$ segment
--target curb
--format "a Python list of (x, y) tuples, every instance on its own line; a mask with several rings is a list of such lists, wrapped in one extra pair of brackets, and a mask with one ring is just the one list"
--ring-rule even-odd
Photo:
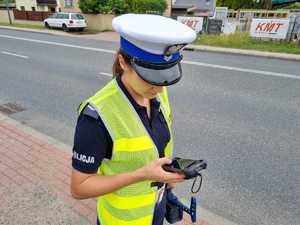
[(57, 30), (58, 31), (54, 30), (50, 30), (46, 29), (40, 30), (36, 29), (24, 28), (13, 27), (5, 26), (0, 26), (1, 29), (13, 30), (22, 31), (26, 31), (35, 33), (39, 33), (52, 35), (56, 35), (65, 36), (74, 37), (74, 35), (69, 34), (65, 32)]
[(227, 53), (234, 54), (251, 56), (255, 56), (269, 58), (282, 59), (287, 60), (291, 60), (300, 61), (300, 55), (296, 54), (282, 53), (268, 52), (253, 50), (240, 49), (230, 48), (219, 47), (215, 47), (204, 45), (189, 45), (185, 48), (185, 50), (200, 51), (214, 52), (221, 53)]
[[(294, 54), (283, 53), (267, 52), (254, 50), (238, 49), (232, 48), (216, 47), (204, 45), (187, 45), (184, 49), (184, 50), (197, 51), (203, 51), (210, 52), (223, 53), (241, 55), (252, 56), (270, 58), (288, 60), (300, 61), (300, 55)], [(80, 36), (69, 34), (65, 32), (49, 30), (40, 30), (25, 28), (21, 28), (4, 26), (0, 26), (0, 28), (12, 30), (27, 31), (38, 33), (43, 33), (45, 34), (56, 35), (74, 37), (82, 37), (84, 36)]]
[(9, 124), (14, 126), (19, 129), (23, 131), (23, 132), (33, 136), (48, 144), (60, 149), (65, 152), (71, 155), (70, 149), (72, 149), (72, 147), (65, 144), (51, 137), (39, 132), (36, 130), (28, 126), (26, 126), (19, 122), (7, 116), (2, 113), (0, 113), (0, 121), (4, 121)]
[[(9, 124), (12, 125), (26, 133), (35, 137), (48, 144), (50, 144), (55, 147), (71, 155), (70, 149), (73, 149), (69, 146), (61, 142), (34, 129), (28, 126), (26, 126), (19, 122), (7, 116), (2, 113), (0, 113), (0, 122), (4, 121)], [(197, 214), (201, 216), (201, 221), (202, 219), (209, 222), (209, 225), (239, 225), (235, 223), (215, 214), (201, 207), (199, 207), (197, 211), (199, 212)], [(183, 198), (183, 202), (186, 203), (184, 199)], [(188, 218), (188, 215), (184, 217)]]

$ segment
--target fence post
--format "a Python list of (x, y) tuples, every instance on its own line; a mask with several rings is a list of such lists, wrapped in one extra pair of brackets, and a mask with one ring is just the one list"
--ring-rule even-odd
[(292, 40), (294, 37), (296, 24), (298, 24), (298, 20), (300, 17), (300, 15), (295, 14), (291, 14), (289, 18), (290, 18), (290, 20), (288, 32), (286, 39), (288, 41), (292, 41)]
[(246, 32), (250, 32), (252, 20), (252, 18), (247, 17), (246, 22), (246, 27), (245, 25)]
[(290, 42), (291, 41), (293, 37), (293, 33), (296, 21), (296, 17), (292, 15), (290, 18), (294, 18), (290, 20), (288, 32), (288, 36), (287, 40)]

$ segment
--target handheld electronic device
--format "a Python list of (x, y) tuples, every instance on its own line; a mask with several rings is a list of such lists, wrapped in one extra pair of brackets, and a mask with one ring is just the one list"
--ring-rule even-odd
[[(162, 166), (165, 171), (177, 173), (184, 174), (185, 179), (191, 179), (195, 178), (191, 190), (191, 192), (195, 194), (200, 190), (202, 183), (202, 176), (201, 171), (207, 168), (207, 163), (205, 160), (201, 160), (183, 159), (177, 157), (173, 159), (171, 164), (167, 164)], [(177, 197), (170, 191), (169, 191), (167, 195), (167, 207), (166, 218), (169, 223), (172, 224), (182, 220), (183, 216), (183, 211), (189, 214), (193, 223), (197, 222), (196, 221), (196, 212), (197, 205), (196, 198), (192, 196), (190, 207), (188, 207), (181, 203)], [(196, 181), (199, 176), (200, 178), (200, 182), (198, 187), (196, 190), (194, 189)]]
[(171, 164), (167, 164), (162, 166), (165, 171), (172, 172), (180, 173), (185, 175), (185, 179), (191, 179), (196, 177), (200, 175), (200, 171), (207, 168), (207, 162), (204, 160), (200, 160), (184, 159), (177, 157), (175, 158), (174, 158)]

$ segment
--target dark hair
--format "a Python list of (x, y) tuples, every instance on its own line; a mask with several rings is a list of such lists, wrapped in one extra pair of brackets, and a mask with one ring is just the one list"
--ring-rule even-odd
[(112, 67), (112, 71), (113, 77), (115, 77), (123, 74), (124, 71), (123, 70), (121, 67), (119, 60), (119, 57), (117, 56), (121, 55), (124, 59), (125, 63), (129, 65), (130, 66), (131, 64), (130, 57), (126, 54), (120, 49), (119, 49), (116, 54), (114, 62)]

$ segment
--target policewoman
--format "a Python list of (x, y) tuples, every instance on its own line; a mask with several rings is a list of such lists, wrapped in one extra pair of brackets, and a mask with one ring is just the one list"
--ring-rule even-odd
[(114, 18), (112, 26), (120, 35), (120, 47), (113, 65), (113, 73), (114, 77), (107, 85), (81, 104), (75, 133), (72, 164), (71, 191), (73, 197), (77, 199), (98, 198), (97, 209), (97, 223), (103, 225), (162, 225), (166, 208), (166, 196), (165, 192), (166, 184), (174, 184), (183, 181), (183, 175), (167, 172), (162, 169), (162, 165), (171, 163), (173, 140), (171, 129), (171, 110), (166, 86), (172, 85), (179, 81), (182, 76), (182, 71), (180, 63), (182, 59), (181, 50), (185, 45), (193, 41), (196, 36), (195, 32), (187, 26), (169, 18), (153, 15), (127, 14)]

